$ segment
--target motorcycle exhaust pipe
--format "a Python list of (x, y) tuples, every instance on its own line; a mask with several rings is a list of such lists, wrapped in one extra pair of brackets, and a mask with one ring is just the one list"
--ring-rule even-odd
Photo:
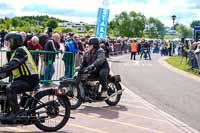
[(114, 93), (110, 96), (109, 96), (105, 99), (103, 100), (105, 101), (109, 99), (110, 99), (110, 98), (122, 93), (125, 89), (121, 89), (123, 90), (120, 90)]

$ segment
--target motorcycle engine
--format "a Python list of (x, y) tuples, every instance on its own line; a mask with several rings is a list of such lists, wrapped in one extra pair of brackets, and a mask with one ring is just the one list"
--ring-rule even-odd
[(99, 81), (88, 81), (86, 84), (86, 85), (89, 89), (91, 91), (94, 93), (95, 93), (99, 92), (100, 88), (100, 86)]

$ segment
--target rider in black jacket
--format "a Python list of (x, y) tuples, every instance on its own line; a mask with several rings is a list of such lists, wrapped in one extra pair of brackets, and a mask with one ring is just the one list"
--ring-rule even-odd
[(91, 39), (90, 39), (88, 44), (89, 46), (89, 51), (85, 53), (82, 64), (80, 69), (82, 70), (85, 69), (85, 71), (91, 71), (95, 68), (96, 68), (94, 72), (92, 72), (93, 75), (97, 77), (99, 77), (100, 84), (102, 85), (102, 91), (103, 95), (101, 96), (106, 96), (107, 87), (108, 81), (107, 81), (110, 69), (109, 66), (108, 62), (105, 56), (105, 51), (101, 48), (99, 46), (99, 40), (97, 38), (93, 38)]
[(0, 79), (6, 78), (8, 76), (12, 75), (13, 81), (6, 88), (6, 93), (8, 100), (9, 104), (12, 108), (12, 112), (2, 120), (2, 122), (9, 123), (15, 123), (15, 120), (16, 116), (20, 111), (20, 107), (17, 101), (17, 94), (19, 94), (28, 91), (32, 91), (39, 83), (39, 79), (37, 70), (37, 66), (36, 66), (32, 57), (32, 56), (28, 50), (23, 44), (22, 36), (18, 33), (8, 33), (5, 37), (6, 44), (11, 51), (12, 51), (12, 55), (10, 61), (1, 67), (0, 68)]

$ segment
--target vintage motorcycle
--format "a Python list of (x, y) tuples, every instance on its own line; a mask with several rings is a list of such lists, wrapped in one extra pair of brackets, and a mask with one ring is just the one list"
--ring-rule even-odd
[(101, 95), (102, 87), (99, 82), (98, 77), (93, 78), (91, 73), (93, 72), (89, 72), (82, 70), (83, 71), (78, 70), (80, 71), (76, 72), (74, 77), (72, 78), (74, 79), (65, 79), (60, 82), (60, 84), (59, 89), (63, 89), (67, 91), (68, 91), (69, 94), (68, 94), (71, 105), (71, 109), (73, 110), (76, 109), (81, 106), (82, 103), (87, 102), (91, 103), (92, 102), (101, 102), (105, 101), (108, 105), (113, 106), (117, 105), (121, 98), (123, 90), (120, 84), (121, 79), (119, 75), (111, 76), (110, 74), (108, 77), (108, 84), (107, 97), (102, 97)]
[(40, 91), (39, 90), (39, 86), (33, 89), (35, 90), (31, 92), (26, 92), (17, 96), (20, 97), (20, 111), (21, 112), (16, 115), (16, 123), (6, 123), (2, 121), (2, 118), (6, 117), (12, 110), (11, 111), (11, 106), (9, 105), (8, 100), (6, 94), (6, 88), (9, 83), (4, 82), (0, 80), (0, 119), (1, 125), (5, 126), (30, 125), (34, 124), (39, 129), (47, 132), (51, 132), (56, 131), (64, 127), (70, 117), (70, 103), (68, 99), (67, 94), (64, 89), (48, 89)]

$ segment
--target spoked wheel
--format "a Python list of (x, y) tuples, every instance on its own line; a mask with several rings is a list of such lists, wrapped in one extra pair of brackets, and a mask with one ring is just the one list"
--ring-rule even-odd
[[(120, 83), (110, 82), (109, 81), (108, 87), (108, 91), (107, 92), (108, 96), (110, 96), (118, 91), (122, 90)], [(121, 98), (122, 93), (120, 93), (112, 97), (105, 101), (108, 105), (113, 106), (117, 105)]]
[[(64, 127), (68, 120), (70, 116), (70, 104), (67, 98), (68, 97), (58, 96), (54, 95), (52, 91), (53, 90), (51, 90), (42, 91), (42, 92), (36, 96), (37, 101), (35, 101), (32, 105), (32, 109), (40, 106), (44, 106), (35, 111), (34, 114), (36, 117), (36, 119), (35, 126), (40, 129), (44, 131), (51, 132), (56, 131)], [(43, 105), (44, 103), (45, 105), (45, 106)]]
[(80, 90), (76, 85), (72, 84), (67, 84), (69, 85), (61, 85), (60, 84), (59, 89), (63, 89), (67, 91), (69, 95), (68, 95), (71, 107), (72, 110), (74, 110), (80, 107), (82, 103), (81, 95), (80, 94)]

